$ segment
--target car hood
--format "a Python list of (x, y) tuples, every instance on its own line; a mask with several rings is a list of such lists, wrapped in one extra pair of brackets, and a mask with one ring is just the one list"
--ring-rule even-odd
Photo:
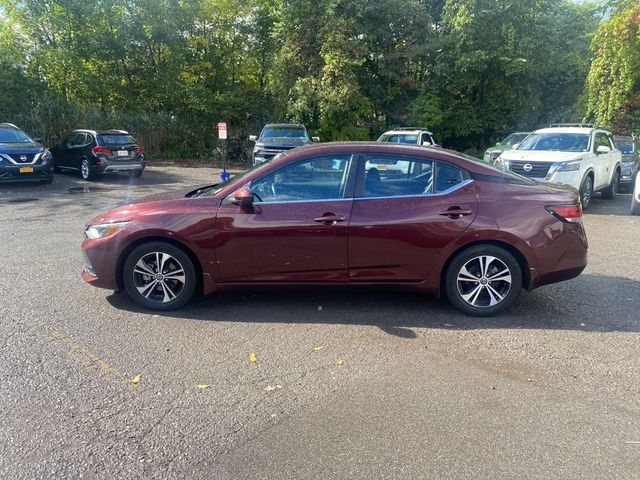
[(33, 154), (42, 152), (44, 148), (41, 144), (35, 143), (0, 143), (0, 153), (13, 154), (17, 153), (26, 154)]
[[(87, 224), (95, 224), (125, 221), (129, 220), (133, 217), (139, 216), (148, 213), (158, 213), (167, 210), (177, 202), (188, 201), (187, 195), (197, 190), (212, 185), (204, 185), (196, 188), (180, 189), (151, 195), (131, 201), (126, 204), (103, 213), (90, 220)], [(211, 197), (202, 197), (206, 199)]]
[(524, 161), (555, 162), (561, 162), (582, 159), (587, 152), (571, 152), (549, 151), (519, 150), (510, 150), (502, 154), (501, 159), (506, 160)]
[(512, 149), (512, 147), (508, 145), (497, 145), (486, 149), (486, 152), (489, 153), (497, 151), (508, 151)]
[(275, 138), (271, 139), (259, 139), (256, 143), (256, 147), (259, 148), (265, 147), (272, 148), (284, 147), (285, 148), (291, 148), (305, 145), (309, 143), (308, 140), (289, 138)]

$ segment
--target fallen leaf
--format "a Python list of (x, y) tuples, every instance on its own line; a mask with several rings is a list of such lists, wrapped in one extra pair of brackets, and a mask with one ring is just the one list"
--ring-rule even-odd
[(444, 323), (444, 326), (447, 327), (453, 327), (453, 325), (448, 323)]
[(251, 363), (255, 363), (257, 361), (257, 357), (256, 357), (255, 353), (251, 353), (249, 356), (249, 360)]
[(325, 347), (326, 346), (318, 346), (313, 348), (313, 351), (316, 352), (322, 351)]
[(276, 390), (277, 387), (272, 385), (267, 385), (264, 389), (264, 391), (269, 392), (275, 390)]
[(585, 327), (586, 326), (585, 323), (580, 323), (581, 328), (582, 327)]
[(322, 306), (318, 306), (317, 310), (320, 311), (324, 310), (323, 309), (323, 307)]
[(135, 385), (139, 384), (139, 383), (141, 379), (141, 375), (139, 374), (138, 374), (131, 379), (131, 383)]
[(337, 359), (336, 361), (336, 365), (344, 365), (345, 361), (342, 359)]
[(197, 387), (197, 388), (202, 390), (207, 389), (211, 386), (208, 384), (199, 384), (195, 386)]

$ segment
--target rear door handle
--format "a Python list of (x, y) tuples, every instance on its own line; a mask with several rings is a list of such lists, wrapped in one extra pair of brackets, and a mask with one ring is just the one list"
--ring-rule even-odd
[(446, 216), (452, 219), (457, 219), (463, 216), (472, 215), (473, 211), (469, 209), (463, 209), (457, 206), (453, 206), (443, 211), (439, 212), (439, 215)]
[(314, 221), (320, 223), (322, 223), (326, 225), (334, 225), (339, 222), (344, 222), (346, 218), (345, 216), (337, 216), (334, 214), (324, 214), (323, 216), (315, 218)]

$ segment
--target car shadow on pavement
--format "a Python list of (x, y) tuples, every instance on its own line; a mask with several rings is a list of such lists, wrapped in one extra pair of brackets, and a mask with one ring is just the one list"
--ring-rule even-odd
[(267, 323), (305, 323), (359, 325), (373, 325), (392, 335), (404, 338), (416, 338), (415, 328), (488, 329), (526, 329), (579, 330), (589, 332), (640, 332), (640, 282), (623, 278), (592, 275), (583, 275), (573, 280), (541, 288), (531, 292), (523, 292), (515, 305), (501, 315), (489, 318), (470, 317), (462, 314), (449, 305), (445, 299), (426, 294), (383, 290), (307, 289), (281, 289), (269, 291), (234, 292), (219, 292), (197, 300), (180, 310), (168, 312), (148, 312), (139, 307), (123, 293), (113, 294), (106, 298), (117, 309), (157, 314), (167, 317), (205, 321), (221, 321)]
[(590, 206), (584, 213), (585, 216), (594, 215), (603, 215), (610, 216), (614, 215), (619, 216), (630, 216), (631, 193), (619, 193), (614, 200), (608, 200), (604, 199), (600, 196), (596, 196), (594, 197)]

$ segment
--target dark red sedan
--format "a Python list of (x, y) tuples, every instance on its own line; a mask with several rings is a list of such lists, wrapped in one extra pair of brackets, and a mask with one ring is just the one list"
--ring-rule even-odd
[(81, 276), (95, 286), (126, 291), (133, 300), (150, 309), (167, 310), (183, 306), (197, 293), (209, 294), (217, 290), (279, 285), (283, 288), (316, 285), (382, 285), (446, 294), (454, 306), (469, 315), (490, 316), (512, 305), (522, 288), (530, 289), (579, 276), (587, 263), (587, 244), (578, 192), (573, 188), (535, 182), (446, 150), (376, 143), (333, 143), (298, 148), (242, 173), (222, 184), (200, 188), (172, 198), (153, 199), (117, 208), (94, 219), (86, 229), (83, 246), (87, 261)]

